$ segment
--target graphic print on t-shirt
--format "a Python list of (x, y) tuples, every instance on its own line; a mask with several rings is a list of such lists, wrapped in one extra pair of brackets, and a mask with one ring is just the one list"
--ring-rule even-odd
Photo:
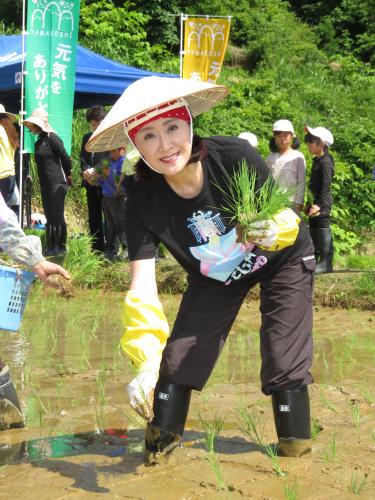
[(251, 251), (256, 247), (250, 243), (243, 244), (236, 241), (237, 237), (235, 227), (225, 234), (226, 227), (221, 218), (219, 213), (213, 215), (213, 211), (198, 211), (193, 213), (192, 217), (188, 218), (188, 229), (192, 232), (198, 243), (204, 243), (198, 246), (189, 248), (193, 256), (200, 261), (200, 270), (201, 274), (216, 280), (224, 282), (227, 284), (244, 276), (244, 275), (257, 270), (268, 262), (265, 256), (258, 256)]

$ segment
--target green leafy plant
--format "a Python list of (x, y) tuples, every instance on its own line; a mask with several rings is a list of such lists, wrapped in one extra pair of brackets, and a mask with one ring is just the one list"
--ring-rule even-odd
[(254, 409), (251, 414), (246, 408), (240, 408), (240, 418), (239, 416), (240, 429), (243, 434), (252, 441), (256, 442), (259, 446), (263, 447), (263, 438), (265, 425), (261, 423), (259, 415), (254, 412)]
[(84, 288), (89, 288), (96, 283), (98, 273), (104, 262), (103, 257), (99, 254), (92, 251), (91, 246), (91, 237), (85, 234), (82, 235), (74, 236), (67, 242), (67, 252), (64, 261), (64, 267), (71, 273), (72, 277), (73, 283)]
[(281, 188), (270, 175), (263, 184), (259, 186), (259, 179), (255, 169), (249, 169), (245, 161), (243, 159), (239, 169), (231, 174), (227, 173), (226, 184), (226, 188), (219, 187), (224, 196), (224, 205), (220, 207), (223, 212), (228, 214), (232, 223), (234, 222), (241, 225), (245, 241), (247, 232), (258, 229), (255, 223), (272, 220), (276, 214), (283, 210), (291, 205), (291, 197), (294, 192)]

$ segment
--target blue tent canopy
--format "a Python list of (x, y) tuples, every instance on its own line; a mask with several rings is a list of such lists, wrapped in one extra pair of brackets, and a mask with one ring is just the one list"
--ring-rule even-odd
[[(152, 72), (125, 65), (99, 55), (78, 45), (77, 50), (74, 108), (87, 108), (96, 104), (109, 105), (113, 104), (128, 86), (135, 81), (143, 77), (152, 76), (178, 77), (178, 75)], [(0, 103), (4, 105), (7, 110), (14, 113), (18, 113), (20, 109), (21, 81), (22, 46), (22, 35), (5, 36), (3, 34), (0, 38)]]

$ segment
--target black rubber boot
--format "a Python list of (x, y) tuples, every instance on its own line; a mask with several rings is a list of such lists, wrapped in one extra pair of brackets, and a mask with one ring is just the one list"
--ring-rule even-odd
[(332, 264), (333, 254), (333, 241), (331, 229), (330, 227), (319, 227), (315, 228), (314, 235), (315, 239), (314, 244), (317, 248), (318, 258), (319, 259), (317, 264), (315, 273), (318, 274), (328, 273), (332, 272), (333, 268)]
[(307, 386), (300, 387), (302, 388), (278, 391), (272, 393), (272, 400), (275, 425), (279, 443), (278, 453), (280, 456), (295, 457), (299, 457), (311, 453), (311, 431), (309, 398)]
[(42, 255), (49, 256), (55, 255), (55, 238), (54, 227), (50, 224), (47, 223), (45, 227), (46, 235), (46, 247)]
[(66, 224), (64, 224), (59, 226), (59, 237), (57, 245), (58, 245), (58, 250), (60, 254), (66, 252), (67, 234), (67, 228)]
[(184, 386), (180, 386), (165, 382), (158, 381), (155, 390), (154, 403), (153, 407), (154, 417), (152, 421), (147, 424), (145, 436), (145, 455), (146, 463), (153, 465), (166, 462), (174, 448), (179, 445), (186, 421), (191, 397), (191, 388)]
[(19, 428), (24, 426), (23, 418), (17, 394), (13, 384), (11, 380), (8, 366), (5, 366), (0, 372), (0, 431), (12, 428)]

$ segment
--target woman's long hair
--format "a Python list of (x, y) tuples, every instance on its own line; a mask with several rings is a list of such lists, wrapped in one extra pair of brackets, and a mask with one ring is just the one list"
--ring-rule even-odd
[(6, 114), (1, 113), (0, 116), (0, 123), (4, 128), (6, 132), (9, 141), (12, 148), (15, 149), (19, 146), (19, 142), (18, 135), (17, 131), (13, 123)]
[[(202, 138), (196, 134), (193, 135), (192, 151), (191, 155), (186, 165), (200, 161), (207, 155), (207, 148)], [(150, 169), (150, 167), (141, 159), (135, 164), (135, 176), (137, 180), (150, 178), (153, 174), (156, 175), (161, 175)]]

